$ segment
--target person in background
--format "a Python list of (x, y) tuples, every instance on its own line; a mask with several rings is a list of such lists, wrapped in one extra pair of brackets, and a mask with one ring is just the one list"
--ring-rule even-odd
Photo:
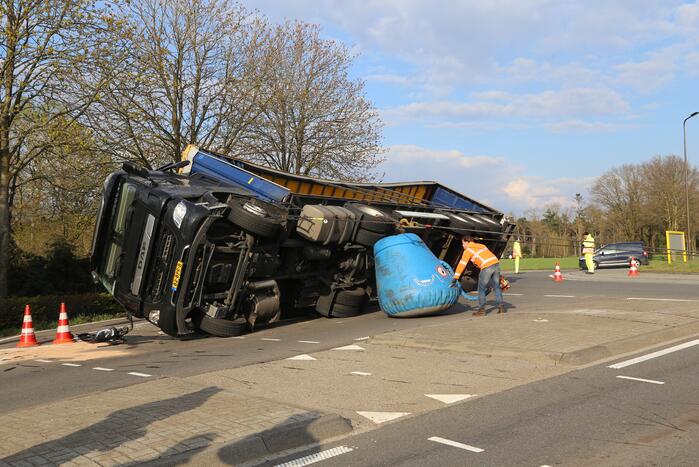
[(517, 237), (513, 244), (513, 256), (515, 263), (515, 274), (519, 274), (519, 270), (520, 258), (522, 258), (522, 253), (521, 248), (520, 239), (521, 238)]
[(464, 235), (462, 238), (462, 244), (464, 251), (462, 257), (455, 270), (454, 280), (458, 281), (470, 260), (480, 271), (478, 282), (478, 295), (479, 307), (478, 311), (472, 313), (475, 316), (485, 316), (486, 292), (488, 287), (491, 286), (495, 292), (496, 299), (498, 310), (498, 314), (506, 312), (503, 302), (502, 292), (500, 284), (500, 265), (497, 258), (485, 245), (474, 242), (470, 235)]
[(582, 249), (582, 253), (585, 259), (588, 274), (594, 274), (594, 263), (593, 259), (595, 250), (595, 242), (594, 238), (591, 233), (587, 232), (583, 233)]

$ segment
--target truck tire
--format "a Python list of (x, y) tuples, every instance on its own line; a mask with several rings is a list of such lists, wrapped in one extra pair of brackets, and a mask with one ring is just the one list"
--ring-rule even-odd
[(367, 231), (384, 234), (392, 234), (395, 230), (395, 219), (383, 210), (372, 206), (356, 203), (348, 203), (344, 206), (361, 216), (360, 228)]
[(218, 319), (212, 318), (206, 314), (203, 314), (199, 321), (199, 328), (203, 331), (214, 336), (221, 337), (231, 337), (243, 335), (247, 330), (247, 321), (243, 318), (239, 318), (235, 320)]
[(271, 238), (278, 234), (284, 220), (281, 213), (272, 211), (271, 207), (266, 207), (249, 199), (234, 199), (229, 201), (230, 211), (228, 215), (228, 220), (241, 228), (254, 235), (265, 238)]
[(366, 302), (367, 297), (366, 290), (361, 287), (338, 291), (333, 304), (332, 299), (332, 294), (324, 295), (320, 296), (316, 304), (316, 311), (320, 314), (326, 317), (349, 317), (356, 316), (360, 314)]
[(388, 235), (383, 233), (378, 233), (370, 231), (361, 228), (357, 230), (354, 242), (360, 245), (362, 245), (368, 248), (372, 248), (377, 241)]

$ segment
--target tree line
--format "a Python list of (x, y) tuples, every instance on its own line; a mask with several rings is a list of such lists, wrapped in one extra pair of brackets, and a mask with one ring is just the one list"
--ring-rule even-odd
[(542, 257), (555, 257), (576, 255), (580, 253), (579, 246), (584, 232), (588, 231), (594, 234), (597, 246), (607, 243), (623, 241), (643, 241), (651, 254), (662, 255), (666, 253), (665, 231), (687, 231), (686, 202), (686, 187), (688, 187), (691, 230), (695, 252), (697, 249), (697, 235), (699, 228), (699, 172), (696, 167), (690, 166), (687, 172), (687, 185), (685, 185), (685, 164), (683, 158), (673, 155), (654, 157), (647, 161), (634, 164), (626, 164), (610, 169), (597, 178), (590, 188), (589, 200), (578, 193), (569, 207), (552, 205), (527, 212), (525, 216), (517, 219), (517, 232), (528, 255)]
[(272, 24), (260, 13), (228, 0), (0, 0), (0, 279), (0, 298), (8, 294), (8, 268), (22, 259), (19, 249), (39, 253), (58, 236), (76, 247), (80, 254), (87, 253), (103, 178), (123, 161), (133, 161), (150, 168), (179, 159), (183, 149), (190, 143), (294, 173), (358, 181), (372, 180), (382, 157), (380, 141), (382, 124), (375, 109), (365, 96), (365, 83), (349, 74), (355, 55), (346, 45), (323, 37), (317, 25), (296, 21)]

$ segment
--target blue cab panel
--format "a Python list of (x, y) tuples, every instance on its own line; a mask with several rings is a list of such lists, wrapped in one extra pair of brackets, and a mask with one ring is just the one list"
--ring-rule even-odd
[(191, 174), (199, 173), (216, 179), (224, 183), (243, 188), (250, 191), (253, 196), (266, 201), (281, 202), (285, 200), (291, 192), (286, 188), (275, 183), (260, 177), (229, 162), (222, 158), (199, 149), (193, 158), (190, 170)]
[(376, 282), (380, 308), (390, 317), (411, 317), (432, 315), (448, 309), (456, 303), (461, 293), (461, 287), (453, 282), (454, 272), (448, 263), (438, 260), (418, 236), (412, 233), (407, 233), (382, 238), (374, 246)]
[(453, 208), (476, 212), (487, 212), (487, 210), (462, 196), (450, 192), (439, 186), (435, 191), (430, 204), (441, 207), (451, 207)]

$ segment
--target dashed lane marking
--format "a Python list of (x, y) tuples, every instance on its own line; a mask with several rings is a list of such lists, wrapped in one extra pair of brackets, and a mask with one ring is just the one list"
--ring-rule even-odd
[(34, 361), (41, 363), (53, 363), (53, 361), (51, 360), (41, 359), (37, 359)]
[(425, 394), (425, 396), (447, 404), (450, 404), (464, 400), (476, 396), (473, 394)]
[(280, 464), (278, 464), (274, 467), (302, 467), (338, 456), (344, 454), (351, 452), (355, 449), (347, 446), (339, 446), (334, 448), (315, 453)]
[(621, 379), (630, 380), (649, 383), (654, 384), (662, 385), (666, 383), (660, 381), (647, 379), (631, 377), (618, 375), (617, 378)]
[(628, 360), (624, 361), (608, 366), (608, 368), (615, 369), (619, 369), (659, 357), (678, 351), (698, 345), (699, 345), (699, 339), (695, 339), (675, 346), (648, 354)]
[(247, 337), (245, 336), (234, 336), (231, 338), (236, 339), (244, 339)]
[(369, 336), (365, 336), (363, 337), (355, 338), (354, 341), (362, 341), (367, 340), (371, 337)]
[(545, 322), (549, 322), (549, 320), (547, 319), (542, 318), (538, 318), (531, 321), (536, 322), (542, 323)]
[(359, 371), (354, 371), (350, 374), (361, 376), (372, 376), (372, 373), (365, 372)]
[(503, 293), (504, 296), (522, 296), (525, 294), (517, 293)]
[(548, 295), (544, 295), (544, 297), (557, 298), (575, 298), (575, 296), (569, 295), (561, 295), (552, 294)]
[(281, 339), (275, 338), (262, 338), (259, 340), (266, 341), (272, 341), (274, 342), (281, 341)]
[(302, 354), (300, 355), (299, 355), (287, 358), (286, 360), (305, 361), (314, 361), (317, 359), (307, 354)]
[(114, 371), (114, 369), (101, 367), (93, 367), (95, 368), (91, 368), (94, 370), (108, 372)]
[(74, 367), (79, 367), (83, 366), (81, 364), (69, 363), (62, 363), (63, 366)]
[(366, 418), (377, 424), (378, 424), (393, 420), (411, 414), (404, 412), (376, 412), (356, 411), (357, 414)]
[(427, 439), (431, 441), (458, 448), (470, 451), (475, 453), (479, 453), (484, 451), (484, 449), (469, 445), (461, 443), (447, 439), (435, 436)]
[(299, 340), (298, 343), (314, 344), (318, 344), (320, 343), (319, 341), (303, 340)]
[(699, 300), (691, 299), (684, 299), (662, 298), (655, 298), (635, 297), (629, 297), (631, 298), (626, 298), (626, 300), (635, 300), (654, 301), (658, 301), (679, 302), (698, 302)]
[(334, 348), (331, 350), (340, 351), (363, 351), (366, 349), (358, 345), (352, 344), (350, 345)]
[(129, 372), (128, 374), (133, 376), (142, 377), (147, 378), (145, 377), (150, 377), (153, 375), (137, 372)]

